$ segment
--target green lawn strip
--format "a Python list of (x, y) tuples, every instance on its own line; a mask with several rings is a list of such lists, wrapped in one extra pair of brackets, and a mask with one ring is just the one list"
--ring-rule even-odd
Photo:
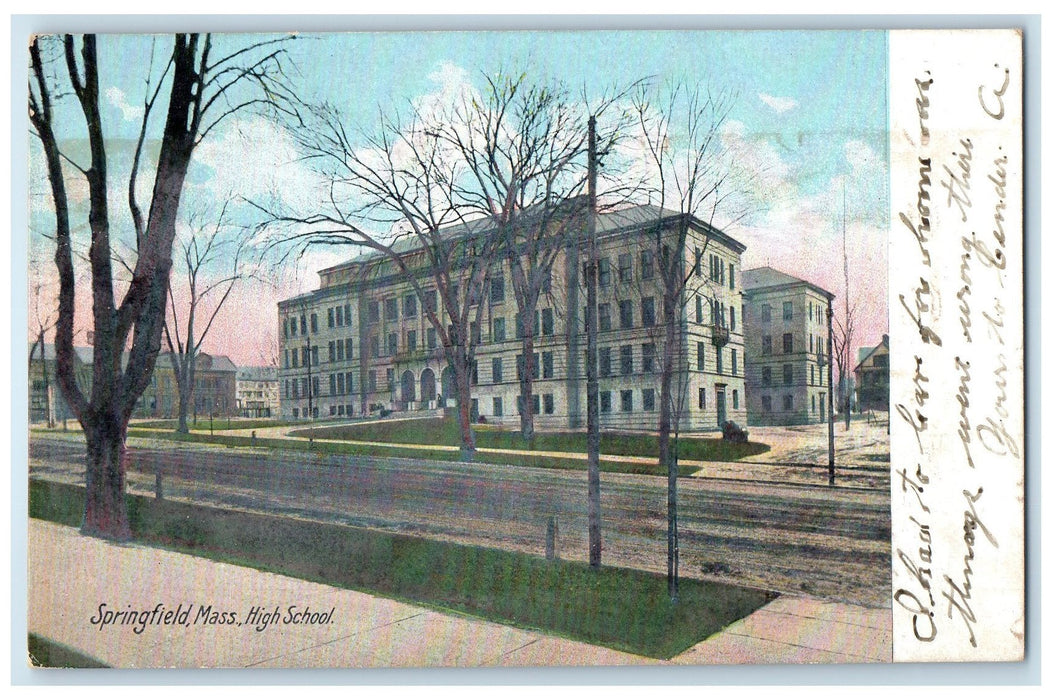
[(32, 666), (47, 668), (110, 668), (106, 664), (64, 645), (44, 637), (29, 632), (28, 637), (28, 652)]
[[(128, 432), (129, 437), (134, 437), (204, 444), (223, 445), (229, 447), (261, 447), (275, 449), (306, 451), (323, 454), (413, 458), (441, 461), (460, 461), (459, 451), (431, 450), (425, 448), (358, 444), (349, 442), (321, 442), (322, 438), (314, 431), (318, 440), (312, 446), (308, 441), (277, 438), (256, 438), (254, 444), (251, 437), (228, 435), (186, 434), (130, 428)], [(585, 470), (587, 463), (585, 459), (551, 457), (540, 455), (518, 454), (481, 454), (476, 454), (476, 461), (484, 463), (491, 461), (500, 465), (573, 470)], [(645, 474), (663, 476), (667, 473), (655, 464), (628, 463), (600, 459), (600, 471), (611, 473)], [(689, 466), (680, 466), (680, 475), (690, 475), (696, 468)]]
[[(320, 427), (313, 429), (314, 436), (319, 439), (338, 439), (417, 444), (426, 439), (429, 444), (448, 445), (459, 445), (459, 430), (454, 420), (447, 418), (425, 419), (383, 421), (357, 425)], [(486, 448), (583, 453), (587, 451), (586, 435), (582, 432), (537, 432), (532, 445), (523, 441), (517, 430), (476, 426), (476, 439), (478, 447)], [(734, 461), (769, 451), (769, 445), (752, 442), (742, 444), (730, 443), (718, 438), (680, 437), (679, 444), (679, 458), (685, 460), (710, 461)], [(658, 452), (658, 436), (642, 433), (622, 433), (606, 431), (601, 435), (600, 453), (610, 455), (655, 457)], [(295, 436), (306, 436), (308, 431), (301, 430), (290, 433)]]
[[(307, 421), (301, 420), (261, 419), (235, 419), (224, 417), (213, 418), (210, 422), (207, 416), (198, 416), (196, 424), (192, 419), (188, 419), (187, 423), (190, 430), (206, 430), (211, 429), (216, 431), (258, 429), (291, 426), (305, 426)], [(160, 419), (132, 423), (130, 427), (169, 430), (175, 430), (178, 425), (178, 421), (174, 419)]]
[[(609, 567), (593, 570), (584, 563), (553, 561), (512, 552), (440, 542), (358, 528), (232, 511), (130, 495), (128, 499), (132, 529), (138, 541), (321, 583), (364, 591), (554, 634), (654, 658), (671, 658), (770, 601), (775, 594), (713, 582), (682, 579), (679, 604), (669, 604), (664, 575)], [(80, 486), (30, 480), (30, 517), (79, 526), (84, 490)]]

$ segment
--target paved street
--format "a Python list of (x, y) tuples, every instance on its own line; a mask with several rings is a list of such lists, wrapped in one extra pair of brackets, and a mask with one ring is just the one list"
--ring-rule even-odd
[[(219, 448), (165, 442), (162, 446), (131, 448), (131, 490), (152, 493), (155, 470), (164, 470), (166, 497), (352, 524), (448, 540), (543, 554), (548, 516), (559, 518), (559, 555), (569, 559), (585, 559), (587, 538), (586, 475), (582, 472), (398, 459), (308, 455), (301, 452)], [(681, 574), (689, 577), (717, 579), (749, 586), (876, 607), (886, 606), (890, 579), (888, 489), (856, 489), (705, 477), (680, 479)], [(666, 481), (660, 477), (604, 473), (602, 490), (604, 563), (664, 572)], [(41, 477), (79, 481), (83, 471), (83, 444), (72, 438), (33, 436), (30, 472)], [(738, 466), (741, 471), (775, 469), (765, 465)]]

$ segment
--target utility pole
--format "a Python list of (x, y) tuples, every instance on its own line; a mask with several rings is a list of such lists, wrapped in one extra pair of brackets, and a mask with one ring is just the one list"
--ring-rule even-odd
[(589, 118), (588, 152), (588, 204), (587, 227), (586, 298), (585, 324), (587, 336), (586, 359), (587, 389), (588, 509), (589, 536), (589, 563), (592, 568), (599, 568), (601, 562), (599, 441), (598, 338), (597, 268), (598, 264), (596, 243), (597, 187), (596, 121), (594, 116)]
[(828, 482), (831, 487), (835, 482), (834, 418), (833, 383), (833, 364), (832, 360), (833, 342), (833, 320), (832, 294), (827, 297), (827, 359), (829, 370), (828, 391)]

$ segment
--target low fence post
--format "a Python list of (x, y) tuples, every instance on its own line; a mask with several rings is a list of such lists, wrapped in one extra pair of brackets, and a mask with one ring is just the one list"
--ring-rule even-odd
[(549, 516), (547, 523), (546, 544), (546, 560), (556, 560), (558, 557), (557, 545), (558, 531), (558, 524), (556, 516)]
[(158, 467), (155, 473), (155, 499), (159, 501), (164, 500), (162, 477), (162, 471), (160, 467)]

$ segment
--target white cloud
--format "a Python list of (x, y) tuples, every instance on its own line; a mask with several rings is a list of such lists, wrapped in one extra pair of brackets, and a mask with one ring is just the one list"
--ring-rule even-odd
[(758, 93), (759, 99), (774, 110), (779, 114), (786, 112), (798, 106), (798, 102), (792, 98), (786, 97), (780, 97), (769, 95), (765, 93)]
[(123, 91), (116, 87), (108, 87), (105, 92), (105, 96), (109, 100), (110, 104), (118, 108), (126, 121), (136, 121), (142, 118), (144, 111), (144, 107), (140, 106), (134, 106), (129, 103)]

